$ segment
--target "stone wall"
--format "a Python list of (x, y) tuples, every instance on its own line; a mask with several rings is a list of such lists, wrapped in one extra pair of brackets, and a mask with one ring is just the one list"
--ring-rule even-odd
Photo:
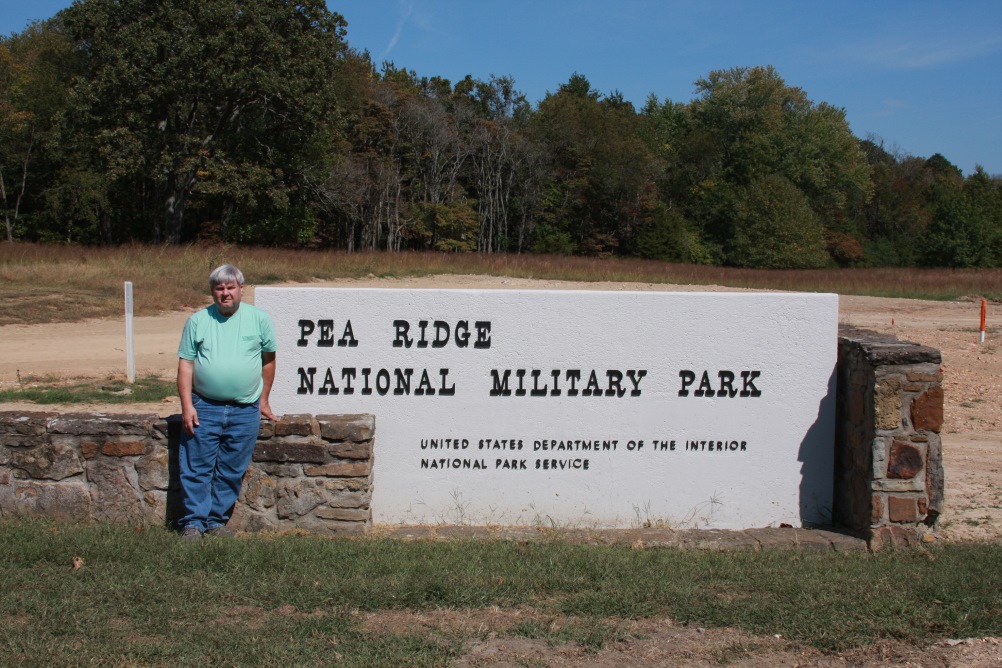
[(933, 539), (932, 530), (942, 509), (944, 485), (940, 431), (943, 420), (943, 398), (940, 351), (873, 332), (842, 327), (839, 336), (834, 515), (835, 523), (867, 538), (872, 550)]
[[(153, 415), (74, 414), (0, 412), (0, 516), (19, 515), (134, 523), (173, 523), (179, 515), (180, 501), (177, 468), (177, 448), (180, 426), (179, 416), (163, 419)], [(240, 531), (303, 529), (314, 533), (351, 533), (364, 531), (369, 525), (374, 419), (367, 415), (315, 416), (291, 415), (276, 423), (264, 422), (231, 524)]]
[[(944, 484), (940, 435), (943, 407), (939, 350), (872, 333), (843, 327), (839, 335), (833, 514), (835, 524), (868, 540), (872, 549), (909, 544), (929, 537), (942, 508)], [(163, 419), (153, 415), (22, 413), (0, 412), (0, 515), (28, 515), (123, 522), (171, 523), (178, 517), (177, 450), (180, 416)], [(275, 423), (265, 422), (230, 526), (247, 531), (298, 529), (318, 533), (362, 532), (370, 526), (374, 428), (372, 415), (290, 415)]]

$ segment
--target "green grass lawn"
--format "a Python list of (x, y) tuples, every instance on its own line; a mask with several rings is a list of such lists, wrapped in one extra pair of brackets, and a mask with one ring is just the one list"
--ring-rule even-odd
[(122, 378), (65, 380), (57, 378), (31, 377), (22, 379), (18, 386), (0, 391), (0, 402), (32, 402), (41, 404), (88, 403), (113, 404), (142, 403), (162, 401), (177, 394), (176, 381), (155, 376), (136, 378), (135, 383), (129, 384)]
[[(706, 627), (729, 626), (834, 652), (893, 637), (920, 645), (942, 639), (1002, 635), (1002, 545), (963, 544), (877, 554), (788, 552), (734, 553), (587, 546), (558, 541), (524, 544), (497, 541), (405, 542), (374, 538), (339, 539), (294, 535), (270, 535), (181, 543), (176, 535), (158, 527), (76, 526), (36, 520), (0, 520), (0, 665), (332, 665), (444, 665), (468, 643), (492, 632), (577, 642), (596, 648), (623, 635), (628, 620), (659, 616)], [(362, 627), (362, 613), (448, 609), (472, 611), (492, 607), (535, 610), (567, 619), (558, 632), (532, 620), (507, 628), (464, 633), (371, 632)]]

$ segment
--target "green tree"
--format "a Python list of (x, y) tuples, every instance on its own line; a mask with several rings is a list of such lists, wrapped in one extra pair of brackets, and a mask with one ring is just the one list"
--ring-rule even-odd
[(935, 266), (962, 267), (996, 267), (1002, 264), (1002, 190), (998, 181), (991, 178), (980, 167), (966, 181), (960, 182), (960, 172), (938, 154), (929, 159), (931, 170), (937, 175), (930, 196), (933, 219), (925, 236), (923, 254), (926, 263)]
[[(735, 207), (752, 207), (764, 196), (784, 203), (787, 214), (805, 203), (812, 216), (802, 218), (803, 239), (816, 239), (818, 225), (851, 236), (859, 233), (850, 224), (851, 215), (870, 195), (869, 167), (863, 153), (849, 129), (844, 111), (824, 103), (814, 104), (801, 89), (787, 85), (772, 66), (714, 71), (696, 83), (697, 98), (683, 109), (667, 101), (663, 106), (651, 100), (645, 109), (652, 145), (657, 147), (668, 171), (659, 181), (660, 200), (680, 204), (685, 217), (699, 224), (708, 248), (728, 249), (724, 261), (744, 266), (765, 260), (759, 253), (755, 260), (735, 254), (750, 250), (747, 241), (759, 234), (741, 230), (742, 219)], [(795, 245), (778, 255), (792, 258), (800, 242), (784, 234)], [(750, 191), (767, 183), (770, 193), (761, 196)], [(777, 229), (787, 229), (795, 220), (776, 221)], [(805, 263), (815, 265), (813, 251)], [(834, 239), (844, 241), (844, 236), (833, 235)]]
[(649, 218), (654, 205), (654, 160), (641, 135), (641, 122), (632, 106), (616, 92), (604, 99), (582, 75), (575, 74), (553, 94), (547, 95), (531, 119), (530, 130), (533, 137), (547, 152), (551, 182), (545, 190), (538, 219), (537, 233), (548, 248), (555, 242), (564, 249), (569, 238), (576, 252), (589, 255), (621, 252), (630, 246), (636, 233)]
[[(148, 198), (153, 238), (176, 243), (195, 232), (186, 227), (186, 211), (195, 210), (240, 240), (308, 239), (311, 216), (304, 216), (315, 171), (326, 164), (338, 135), (338, 109), (333, 83), (345, 51), (343, 18), (329, 11), (321, 0), (157, 0), (80, 0), (57, 16), (66, 35), (73, 40), (86, 71), (73, 84), (72, 132), (93, 138), (91, 150), (126, 199), (138, 190)], [(192, 208), (191, 197), (200, 198)]]
[[(73, 70), (72, 47), (50, 23), (35, 22), (22, 33), (0, 38), (0, 204), (3, 208), (7, 241), (13, 240), (16, 231), (30, 238), (38, 234), (38, 222), (44, 214), (44, 193), (53, 183), (53, 160), (60, 160), (63, 145), (58, 131), (65, 106), (68, 82)], [(30, 225), (23, 224), (25, 214), (33, 220)]]

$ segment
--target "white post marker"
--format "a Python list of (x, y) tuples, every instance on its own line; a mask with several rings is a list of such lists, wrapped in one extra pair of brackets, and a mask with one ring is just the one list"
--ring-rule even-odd
[(133, 319), (133, 286), (132, 282), (127, 281), (124, 283), (125, 303), (126, 347), (127, 380), (130, 384), (134, 382), (135, 376), (134, 342)]
[(984, 297), (981, 301), (981, 308), (980, 331), (980, 343), (984, 343), (985, 339), (986, 329), (987, 301)]

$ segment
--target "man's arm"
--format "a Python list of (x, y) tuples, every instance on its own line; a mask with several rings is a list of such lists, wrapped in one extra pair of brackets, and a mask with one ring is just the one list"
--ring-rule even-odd
[(276, 370), (276, 352), (262, 352), (262, 370), (263, 388), (260, 400), (260, 411), (263, 416), (271, 420), (277, 420), (271, 409), (269, 400)]
[(181, 402), (183, 427), (188, 435), (193, 435), (195, 427), (199, 424), (196, 408), (193, 406), (192, 395), (194, 361), (179, 358), (177, 381), (178, 392)]

